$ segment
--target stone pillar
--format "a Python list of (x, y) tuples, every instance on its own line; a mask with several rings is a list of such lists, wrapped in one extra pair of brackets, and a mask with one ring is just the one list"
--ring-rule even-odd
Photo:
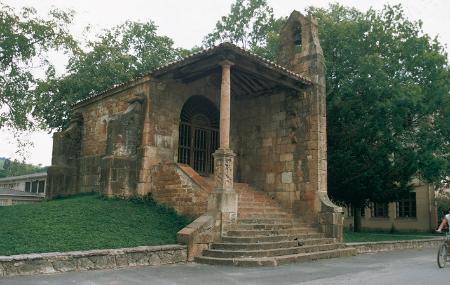
[(222, 71), (221, 90), (220, 113), (220, 149), (229, 149), (230, 120), (231, 84), (231, 75), (230, 77), (231, 62), (226, 61), (222, 63)]
[(221, 63), (222, 69), (221, 95), (220, 110), (220, 147), (214, 154), (214, 159), (215, 189), (210, 195), (208, 201), (208, 210), (212, 211), (217, 210), (222, 213), (222, 225), (232, 222), (235, 222), (237, 214), (237, 204), (238, 198), (233, 186), (233, 163), (235, 154), (233, 152), (229, 147), (230, 121), (231, 84), (230, 71), (232, 63), (228, 61), (225, 61)]

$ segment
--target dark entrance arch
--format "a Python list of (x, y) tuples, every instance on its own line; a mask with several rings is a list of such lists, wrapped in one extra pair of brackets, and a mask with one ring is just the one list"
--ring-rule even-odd
[(193, 96), (187, 100), (182, 109), (180, 116), (179, 139), (178, 158), (178, 162), (190, 165), (194, 170), (203, 175), (208, 175), (213, 173), (213, 159), (212, 155), (218, 147), (219, 134), (218, 130), (220, 117), (219, 112), (214, 104), (206, 98), (201, 96)]

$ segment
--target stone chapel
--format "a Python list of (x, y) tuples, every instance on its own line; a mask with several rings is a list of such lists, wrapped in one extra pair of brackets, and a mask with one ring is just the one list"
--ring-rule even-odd
[(155, 201), (173, 208), (180, 214), (190, 217), (195, 221), (178, 233), (178, 241), (188, 245), (189, 260), (214, 264), (257, 265), (276, 265), (288, 262), (354, 254), (353, 249), (346, 249), (341, 245), (343, 220), (342, 209), (331, 202), (327, 195), (325, 68), (324, 56), (319, 41), (318, 27), (315, 18), (294, 11), (280, 32), (281, 46), (276, 64), (230, 43), (224, 43), (163, 66), (142, 77), (89, 97), (73, 105), (73, 116), (67, 129), (54, 135), (52, 165), (48, 170), (47, 193), (49, 197), (96, 191), (108, 196), (126, 197), (151, 194)]

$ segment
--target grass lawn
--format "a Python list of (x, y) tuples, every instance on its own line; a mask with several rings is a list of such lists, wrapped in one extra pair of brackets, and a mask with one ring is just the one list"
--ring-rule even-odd
[(394, 233), (372, 232), (358, 232), (344, 231), (344, 242), (367, 242), (388, 241), (403, 240), (424, 239), (436, 237), (441, 237), (441, 235), (434, 234), (430, 233)]
[(0, 207), (0, 255), (10, 255), (28, 253), (64, 251), (129, 247), (145, 245), (176, 244), (176, 232), (189, 223), (186, 219), (178, 216), (172, 211), (157, 206), (150, 201), (136, 200), (130, 201), (115, 199), (106, 199), (97, 194), (91, 194), (53, 200), (34, 204)]

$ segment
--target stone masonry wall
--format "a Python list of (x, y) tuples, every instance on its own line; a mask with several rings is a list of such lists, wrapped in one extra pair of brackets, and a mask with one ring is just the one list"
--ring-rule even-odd
[(107, 269), (113, 269), (129, 267), (179, 263), (183, 263), (187, 261), (187, 251), (186, 246), (178, 245), (164, 245), (162, 246), (144, 246), (132, 248), (111, 249), (67, 252), (63, 253), (57, 252), (53, 253), (31, 254), (8, 256), (0, 256), (0, 278), (10, 276), (60, 273), (74, 271), (102, 270)]
[(293, 137), (289, 119), (292, 120), (288, 105), (292, 103), (291, 95), (285, 92), (280, 92), (275, 94), (239, 100), (232, 107), (232, 119), (238, 123), (236, 129), (232, 131), (232, 144), (237, 154), (238, 159), (236, 173), (237, 180), (248, 183), (276, 198), (287, 208), (292, 208), (294, 199), (298, 199), (299, 193), (295, 183), (297, 179), (303, 179), (302, 170), (298, 168), (299, 158), (294, 154), (299, 146), (298, 138)]
[(143, 146), (140, 148), (138, 156), (141, 160), (139, 165), (140, 171), (138, 182), (138, 191), (139, 195), (144, 195), (152, 191), (152, 173), (158, 164), (167, 164), (176, 163), (178, 159), (178, 147), (180, 116), (181, 111), (184, 104), (190, 97), (198, 95), (203, 96), (212, 101), (218, 108), (218, 102), (220, 102), (220, 88), (216, 79), (212, 77), (205, 77), (190, 83), (184, 84), (170, 79), (152, 81), (148, 101), (146, 117), (144, 123)]
[(162, 164), (155, 167), (152, 172), (152, 196), (156, 202), (170, 207), (175, 209), (178, 214), (194, 219), (205, 213), (207, 209), (208, 194), (212, 191), (212, 187), (202, 182), (203, 178), (198, 175), (193, 169), (188, 166), (180, 166), (174, 163), (172, 164)]
[[(88, 106), (81, 106), (76, 110), (82, 113), (84, 121), (82, 132), (81, 154), (79, 159), (80, 163), (79, 192), (103, 192), (101, 184), (102, 158), (107, 155), (108, 143), (108, 125), (114, 122), (115, 118), (126, 111), (130, 105), (130, 101), (137, 96), (144, 96), (148, 83), (139, 83), (132, 87), (121, 91), (117, 93), (87, 105)], [(116, 132), (113, 139), (110, 134), (109, 140), (115, 140), (109, 143), (109, 149), (117, 141), (117, 137), (121, 138), (122, 134)], [(132, 170), (135, 174), (135, 164), (131, 163), (125, 168), (134, 167)]]

